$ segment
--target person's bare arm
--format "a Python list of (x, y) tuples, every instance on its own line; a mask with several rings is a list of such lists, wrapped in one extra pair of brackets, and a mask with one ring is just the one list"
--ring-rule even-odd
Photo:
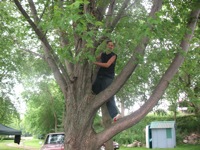
[(106, 63), (98, 62), (94, 62), (94, 64), (98, 65), (98, 66), (106, 68), (110, 67), (111, 64), (114, 63), (115, 59), (116, 61), (116, 55), (112, 56)]

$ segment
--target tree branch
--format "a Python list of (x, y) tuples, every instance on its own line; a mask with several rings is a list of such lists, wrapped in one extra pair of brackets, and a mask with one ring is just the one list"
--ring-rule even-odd
[(49, 5), (49, 1), (51, 0), (47, 0), (45, 5), (45, 9), (44, 7), (43, 11), (39, 17), (39, 23), (42, 18), (45, 12), (48, 5)]
[[(143, 37), (143, 38), (137, 46), (135, 50), (135, 55), (132, 56), (124, 68), (121, 72), (113, 82), (108, 88), (97, 95), (96, 96), (94, 102), (95, 100), (94, 106), (93, 104), (94, 109), (97, 109), (104, 103), (121, 88), (131, 75), (132, 73), (136, 68), (138, 64), (137, 55), (139, 56), (144, 54), (145, 49), (149, 41), (149, 38), (147, 37)], [(101, 142), (102, 139), (106, 141), (103, 142), (105, 142), (110, 139), (110, 138), (124, 129), (126, 128), (120, 128), (120, 123), (115, 124), (115, 128), (109, 128), (105, 130), (101, 133), (99, 133), (98, 138)], [(162, 5), (162, 0), (155, 0), (151, 11), (149, 15), (152, 17), (154, 16), (156, 12), (160, 10)], [(127, 120), (125, 125), (127, 129), (128, 124), (130, 126), (134, 124), (134, 122), (128, 123), (128, 121)], [(155, 8), (154, 4), (155, 5), (157, 6), (157, 10), (153, 8)], [(129, 118), (131, 118), (130, 116)], [(136, 121), (135, 119), (134, 121)]]
[[(114, 9), (114, 5), (115, 1), (114, 0), (112, 6), (110, 3), (109, 11), (110, 9), (110, 13), (108, 13), (107, 20), (106, 22), (108, 31), (110, 33), (113, 31), (119, 21), (123, 15), (125, 10), (128, 6), (128, 4), (130, 1), (131, 0), (126, 0), (122, 5), (122, 6), (119, 11), (117, 15), (113, 20), (112, 22), (111, 19), (111, 18), (113, 14)], [(109, 38), (107, 36), (103, 36), (97, 41), (95, 41), (94, 46), (97, 50), (97, 47), (105, 40)]]
[(110, 31), (113, 31), (119, 21), (123, 15), (125, 11), (125, 10), (128, 6), (128, 5), (130, 2), (130, 0), (125, 0), (117, 15), (113, 20), (109, 27), (108, 27)]
[(53, 52), (52, 54), (52, 48), (48, 42), (48, 41), (43, 33), (30, 18), (26, 12), (23, 8), (18, 0), (14, 0), (15, 4), (18, 8), (19, 10), (28, 22), (32, 28), (35, 32), (38, 37), (41, 41), (44, 47), (44, 48), (46, 59), (54, 74), (54, 76), (61, 88), (64, 94), (64, 91), (66, 91), (66, 84), (68, 84), (70, 82), (69, 79), (63, 78), (63, 77), (58, 67), (55, 62), (53, 55), (52, 57)]
[(28, 0), (29, 5), (31, 9), (31, 13), (32, 13), (34, 20), (34, 21), (37, 25), (39, 21), (38, 15), (37, 17), (37, 12), (34, 4), (32, 0)]
[[(104, 91), (103, 91), (96, 96), (95, 101), (94, 107), (97, 108), (101, 106), (104, 102), (117, 92), (121, 88), (131, 75), (134, 70), (135, 70), (137, 66), (139, 61), (138, 60), (138, 56), (143, 56), (144, 54), (145, 49), (149, 41), (149, 38), (145, 36), (146, 37), (143, 37), (137, 46), (134, 51), (136, 51), (135, 52), (119, 75), (117, 77), (113, 83)], [(154, 17), (155, 13), (161, 9), (162, 4), (162, 0), (155, 0), (150, 13), (150, 17)], [(153, 9), (156, 7), (157, 7), (157, 9)], [(154, 6), (155, 5), (157, 6)]]
[(179, 67), (180, 67), (184, 60), (184, 56), (181, 54), (184, 52), (186, 54), (189, 48), (189, 42), (190, 42), (194, 32), (198, 19), (200, 13), (200, 9), (198, 8), (197, 10), (193, 10), (191, 13), (190, 17), (191, 19), (188, 23), (188, 28), (191, 32), (190, 33), (186, 32), (180, 45), (181, 48), (183, 52), (180, 52), (176, 55), (173, 61), (163, 76), (158, 84), (150, 97), (146, 103), (139, 109), (133, 113), (125, 117), (120, 120), (115, 124), (111, 127), (105, 131), (99, 134), (101, 135), (98, 136), (104, 136), (100, 138), (102, 138), (107, 140), (117, 133), (122, 131), (127, 128), (139, 122), (141, 119), (142, 118), (148, 114), (157, 103), (161, 97), (164, 93), (169, 84), (170, 81), (177, 72)]
[(116, 4), (115, 0), (111, 0), (110, 3), (108, 10), (108, 11), (106, 19), (106, 26), (109, 27), (112, 21), (112, 17), (114, 12), (114, 7), (115, 9)]
[[(51, 50), (52, 56), (55, 61), (58, 65), (59, 67), (62, 71), (63, 75), (64, 74), (63, 78), (64, 77), (66, 81), (67, 79), (66, 78), (68, 75), (65, 70), (63, 64), (62, 66), (62, 62), (61, 64), (60, 61), (57, 55), (55, 55), (54, 51)], [(29, 3), (31, 10), (32, 13), (34, 18), (34, 21), (37, 25), (39, 23), (40, 19), (38, 18), (36, 9), (34, 4), (32, 0), (28, 0), (29, 2)], [(46, 8), (48, 4), (49, 3), (46, 3), (45, 8), (46, 10)], [(43, 47), (44, 49), (46, 48), (44, 47)], [(44, 44), (43, 46), (45, 46)], [(46, 36), (46, 33), (45, 34)]]
[(39, 57), (40, 58), (46, 61), (44, 56), (40, 54), (27, 49), (20, 49), (22, 50), (32, 54)]
[[(59, 30), (60, 37), (60, 41), (61, 45), (63, 48), (67, 46), (68, 44), (69, 46), (69, 40), (67, 36), (67, 33), (64, 31)], [(67, 71), (69, 77), (72, 82), (74, 80), (73, 73), (74, 68), (73, 64), (66, 60), (65, 59), (65, 64)], [(63, 9), (63, 4), (62, 0), (60, 0), (60, 4), (59, 2), (60, 6), (60, 8)], [(70, 56), (73, 57), (72, 53), (73, 52), (69, 51)]]
[(96, 18), (98, 21), (102, 21), (104, 17), (106, 9), (109, 3), (109, 1), (107, 0), (103, 0), (98, 3), (100, 3), (96, 10), (95, 14)]

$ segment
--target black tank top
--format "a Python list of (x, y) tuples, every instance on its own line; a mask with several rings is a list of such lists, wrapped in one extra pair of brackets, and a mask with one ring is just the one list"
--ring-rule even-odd
[(103, 76), (107, 77), (114, 78), (115, 74), (115, 67), (117, 56), (115, 53), (112, 52), (108, 54), (104, 53), (101, 54), (101, 62), (104, 63), (108, 62), (108, 61), (111, 57), (115, 55), (116, 57), (115, 61), (110, 65), (111, 66), (107, 68), (101, 67), (100, 67), (98, 72), (98, 76)]

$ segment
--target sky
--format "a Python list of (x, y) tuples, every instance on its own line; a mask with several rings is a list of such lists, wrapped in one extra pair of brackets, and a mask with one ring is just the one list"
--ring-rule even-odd
[(23, 117), (26, 111), (26, 104), (21, 95), (21, 94), (24, 90), (23, 85), (18, 83), (18, 85), (17, 83), (14, 87), (14, 92), (13, 92), (14, 94), (15, 95), (11, 96), (10, 97), (12, 101), (12, 102), (16, 108), (19, 113), (20, 113), (20, 117)]

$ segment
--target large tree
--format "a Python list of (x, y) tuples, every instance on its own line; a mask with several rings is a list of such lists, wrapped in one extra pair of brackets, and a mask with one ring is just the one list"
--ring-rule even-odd
[(8, 6), (7, 9), (3, 9), (6, 7), (5, 3), (1, 3), (0, 8), (1, 17), (0, 18), (0, 70), (0, 122), (7, 125), (11, 124), (16, 118), (19, 119), (19, 114), (17, 111), (16, 106), (19, 106), (14, 104), (16, 104), (17, 103), (13, 103), (13, 98), (15, 95), (14, 91), (12, 90), (14, 86), (14, 85), (17, 81), (18, 77), (19, 77), (17, 73), (21, 66), (17, 52), (12, 48), (14, 41), (12, 40), (15, 35), (13, 32), (13, 28), (14, 26), (13, 21), (16, 19), (9, 14), (12, 14), (13, 12), (12, 8)]
[[(28, 38), (36, 43), (41, 43), (41, 50), (38, 46), (37, 56), (41, 56), (48, 64), (52, 71), (56, 81), (60, 87), (65, 99), (65, 119), (64, 126), (66, 138), (65, 139), (65, 150), (91, 150), (98, 149), (102, 144), (110, 139), (118, 133), (132, 126), (141, 120), (159, 101), (173, 76), (175, 75), (184, 60), (184, 57), (189, 49), (189, 43), (193, 35), (200, 11), (198, 6), (199, 4), (198, 0), (194, 1), (182, 1), (178, 2), (171, 0), (154, 0), (147, 6), (152, 6), (148, 14), (145, 15), (145, 8), (140, 3), (143, 1), (119, 0), (97, 0), (49, 0), (45, 1), (39, 0), (36, 1), (28, 0), (29, 3), (13, 0), (17, 8), (28, 23), (24, 22), (24, 30), (27, 31)], [(136, 111), (124, 117), (114, 124), (111, 124), (102, 131), (98, 133), (93, 129), (93, 123), (95, 115), (99, 108), (113, 95), (118, 92), (125, 83), (140, 64), (147, 61), (146, 49), (148, 45), (152, 45), (154, 41), (154, 48), (161, 47), (172, 54), (175, 54), (174, 58), (170, 57), (171, 61), (168, 61), (168, 68), (163, 68), (160, 71), (160, 79), (156, 80), (157, 85), (154, 86), (151, 94), (142, 106)], [(125, 64), (114, 81), (108, 88), (97, 95), (93, 95), (91, 91), (92, 82), (95, 75), (93, 62), (96, 54), (100, 50), (107, 39), (113, 39), (118, 42), (121, 48), (128, 47), (120, 51), (118, 48), (119, 55), (126, 56)], [(173, 44), (177, 46), (175, 50), (170, 50)], [(21, 19), (16, 12), (16, 18)], [(163, 44), (158, 44), (161, 40)], [(130, 25), (136, 25), (136, 28)], [(168, 57), (168, 55), (163, 56)]]

